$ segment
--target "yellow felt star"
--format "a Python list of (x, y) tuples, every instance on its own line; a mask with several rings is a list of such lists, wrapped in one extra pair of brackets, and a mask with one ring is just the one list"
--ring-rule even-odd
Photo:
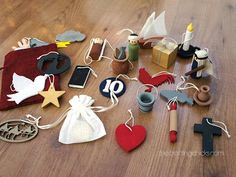
[(44, 99), (44, 100), (41, 107), (45, 107), (46, 106), (50, 103), (51, 103), (57, 107), (60, 107), (58, 99), (60, 97), (66, 92), (64, 91), (56, 91), (53, 84), (51, 84), (48, 90), (49, 91), (42, 91), (38, 93), (45, 98)]

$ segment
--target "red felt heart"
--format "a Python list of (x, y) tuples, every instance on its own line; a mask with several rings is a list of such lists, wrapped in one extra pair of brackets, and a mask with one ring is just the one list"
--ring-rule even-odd
[(139, 125), (136, 125), (132, 127), (129, 127), (133, 130), (132, 131), (128, 128), (127, 128), (125, 124), (120, 124), (116, 129), (116, 133), (115, 131), (117, 143), (119, 144), (121, 148), (127, 152), (131, 151), (136, 148), (143, 143), (146, 137), (146, 130), (143, 126)]

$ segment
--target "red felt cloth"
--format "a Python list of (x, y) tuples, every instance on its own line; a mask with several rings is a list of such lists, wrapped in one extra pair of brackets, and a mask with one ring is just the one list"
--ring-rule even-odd
[[(0, 110), (7, 110), (21, 106), (37, 103), (43, 102), (43, 97), (39, 95), (34, 96), (27, 99), (23, 101), (19, 104), (18, 105), (13, 101), (7, 101), (8, 97), (6, 95), (15, 93), (10, 90), (10, 86), (12, 83), (12, 77), (14, 72), (18, 74), (26, 77), (32, 80), (39, 75), (42, 75), (40, 71), (37, 68), (37, 58), (41, 55), (47, 53), (51, 51), (57, 51), (57, 47), (56, 44), (49, 44), (51, 45), (39, 47), (20, 50), (14, 51), (9, 52), (5, 57), (4, 64), (2, 72), (2, 84), (0, 102)], [(56, 90), (59, 90), (59, 76), (55, 76), (55, 80), (54, 85)], [(49, 86), (49, 82), (47, 78), (45, 90), (47, 90)]]
[[(161, 74), (153, 77), (144, 69), (146, 68), (140, 68), (139, 71), (139, 77), (138, 77), (140, 82), (142, 82), (144, 84), (150, 84), (154, 86), (158, 86), (164, 84), (162, 83), (166, 83), (166, 82), (170, 84), (170, 83), (174, 83), (174, 79), (173, 75), (166, 73)], [(145, 90), (148, 92), (151, 92), (152, 88), (151, 86), (146, 86), (150, 89)]]
[(124, 125), (126, 124), (121, 124), (116, 128), (116, 132), (115, 133), (117, 142), (120, 146), (121, 148), (127, 152), (129, 152), (136, 148), (143, 143), (146, 137), (146, 130), (143, 126), (139, 125), (136, 125), (132, 127), (129, 127), (133, 130), (131, 131)]

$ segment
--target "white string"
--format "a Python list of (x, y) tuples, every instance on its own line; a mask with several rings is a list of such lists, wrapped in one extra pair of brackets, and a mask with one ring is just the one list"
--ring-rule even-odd
[(40, 55), (37, 59), (38, 60), (45, 56), (50, 55), (48, 54), (54, 53), (59, 55), (59, 53), (55, 51), (51, 51), (45, 54)]
[(128, 61), (131, 67), (130, 68), (131, 71), (134, 67), (131, 61), (128, 59)]
[(107, 39), (104, 40), (106, 44), (107, 42), (108, 44), (113, 51), (115, 51), (111, 44), (110, 43)]
[(91, 72), (97, 79), (97, 75), (95, 71), (90, 67), (88, 67), (91, 71)]
[(117, 32), (116, 34), (119, 35), (126, 31), (129, 31), (130, 33), (134, 33), (131, 29), (127, 28), (126, 28), (124, 29), (123, 29)]
[[(212, 122), (211, 124), (207, 118), (206, 120), (209, 125), (217, 127), (221, 129), (227, 134), (228, 138), (232, 137), (231, 136), (228, 131), (227, 127), (223, 122), (217, 121), (212, 121), (213, 123)], [(223, 125), (223, 127), (220, 126), (216, 124), (213, 124), (216, 123)]]
[[(94, 43), (94, 39), (93, 37), (90, 41), (90, 44), (88, 48), (85, 53), (84, 59), (84, 63), (87, 65), (91, 64), (92, 62), (93, 61), (91, 56), (89, 56), (90, 53), (93, 45)], [(88, 63), (87, 60), (90, 60)]]
[[(100, 61), (101, 60), (104, 53), (104, 52), (106, 45), (107, 42), (109, 42), (105, 39), (102, 46), (102, 49), (99, 56), (98, 61)], [(110, 43), (109, 44), (110, 46)], [(112, 49), (113, 49), (113, 48), (112, 47)]]
[[(130, 114), (130, 118), (125, 122), (125, 126), (131, 131), (132, 131), (132, 129), (131, 127), (132, 127), (134, 126), (134, 122), (135, 120), (131, 110), (130, 108), (128, 111)], [(131, 126), (130, 128), (130, 126), (128, 125), (127, 125), (130, 120), (132, 120), (132, 122)]]
[[(178, 45), (177, 41), (173, 38), (171, 37), (164, 37), (164, 38), (160, 40), (161, 39), (151, 39), (147, 40), (144, 44), (144, 47), (147, 43), (151, 42), (152, 47), (158, 44), (162, 45), (164, 47), (168, 48), (169, 50), (174, 48), (172, 47), (168, 47), (170, 46), (170, 42), (168, 41), (172, 41), (175, 45)], [(160, 42), (157, 42), (158, 41)]]
[(177, 45), (179, 44), (177, 42), (174, 38), (170, 37), (165, 37), (161, 40), (167, 40), (171, 41)]
[(110, 60), (114, 60), (111, 58), (103, 55), (104, 53), (105, 48), (106, 44), (107, 43), (113, 51), (114, 52), (115, 51), (111, 44), (110, 43), (106, 38), (104, 41), (104, 46), (99, 57), (98, 61), (99, 61), (103, 58), (109, 59)]
[(149, 39), (145, 41), (143, 45), (144, 46), (149, 43), (151, 43), (151, 47), (153, 47), (158, 43), (156, 42), (162, 40), (160, 39)]
[(91, 71), (92, 75), (94, 75), (97, 79), (97, 75), (95, 71), (89, 66), (83, 66), (81, 67), (77, 66), (77, 68), (83, 68), (81, 69), (86, 68), (87, 68)]
[(55, 127), (61, 123), (65, 118), (69, 110), (71, 110), (71, 108), (68, 108), (56, 121), (50, 124), (43, 125), (39, 125), (39, 122), (42, 117), (41, 116), (37, 118), (29, 114), (26, 115), (26, 119), (21, 119), (22, 122), (23, 120), (23, 122), (35, 125), (40, 129), (50, 129)]
[(10, 90), (13, 92), (15, 92), (16, 91), (14, 87), (13, 86), (13, 82), (10, 86)]
[(165, 74), (169, 74), (175, 77), (178, 76), (176, 74), (168, 72), (169, 71), (161, 71), (151, 76), (153, 77)]
[[(49, 79), (50, 85), (54, 85), (55, 77), (53, 74), (51, 74), (49, 75), (48, 76)], [(52, 80), (51, 78), (52, 75)]]
[(167, 109), (170, 110), (170, 106), (173, 102), (174, 103), (178, 104), (178, 99), (177, 101), (178, 97), (176, 97), (178, 96), (174, 97), (168, 100), (168, 102), (166, 104)]
[(110, 89), (110, 96), (112, 104), (111, 105), (107, 107), (101, 106), (91, 106), (90, 108), (95, 112), (104, 112), (109, 110), (113, 108), (118, 105), (119, 101), (113, 90)]
[(116, 81), (119, 77), (123, 77), (125, 79), (130, 80), (137, 81), (139, 80), (135, 77), (132, 78), (125, 74), (120, 74), (116, 77)]
[(90, 45), (88, 49), (86, 50), (84, 58), (84, 62), (86, 65), (90, 65), (93, 61), (101, 61), (102, 58), (105, 58), (111, 60), (113, 59), (109, 57), (103, 55), (105, 50), (106, 45), (107, 43), (114, 52), (114, 49), (110, 43), (107, 39), (104, 40), (102, 44), (102, 48), (100, 52), (100, 54), (98, 60), (93, 60), (91, 56), (89, 55), (91, 51), (95, 39), (94, 38), (90, 40)]
[(194, 35), (191, 35), (193, 36), (189, 39), (185, 41), (184, 40), (186, 33), (183, 33), (182, 36), (182, 41), (180, 46), (178, 47), (181, 48), (184, 44), (184, 43), (188, 42), (192, 40)]
[[(195, 85), (194, 84), (189, 82), (187, 83), (185, 83), (186, 80), (185, 79), (182, 75), (181, 78), (182, 81), (179, 82), (176, 87), (176, 91), (186, 90), (192, 88), (197, 89), (195, 90), (199, 91), (199, 88)], [(184, 85), (184, 86), (181, 85), (185, 84)]]

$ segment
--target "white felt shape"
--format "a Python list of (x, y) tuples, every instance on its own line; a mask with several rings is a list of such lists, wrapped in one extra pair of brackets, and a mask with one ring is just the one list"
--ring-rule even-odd
[(144, 34), (142, 35), (144, 39), (145, 40), (149, 38), (156, 37), (163, 37), (167, 35), (167, 33), (165, 21), (165, 11), (163, 11), (160, 15), (153, 20), (153, 13), (148, 20), (151, 20), (144, 26), (146, 26), (142, 33)]
[(13, 79), (12, 83), (15, 90), (16, 91), (18, 92), (24, 89), (30, 85), (33, 84), (33, 81), (23, 76), (17, 75), (19, 74), (14, 73), (13, 75)]
[(155, 19), (155, 12), (153, 12), (147, 19), (140, 32), (139, 35), (140, 38), (144, 38), (144, 34), (146, 33), (150, 26), (153, 22)]
[(69, 102), (71, 105), (71, 109), (67, 114), (67, 116), (60, 131), (59, 138), (59, 142), (66, 144), (81, 143), (93, 141), (98, 139), (106, 135), (106, 132), (103, 124), (97, 115), (92, 111), (90, 107), (94, 102), (94, 100), (89, 96), (85, 95), (82, 95), (78, 96), (74, 96)]
[(46, 80), (48, 76), (49, 75), (43, 75), (45, 76), (40, 75), (35, 78), (34, 81), (31, 80), (23, 76), (17, 75), (15, 72), (13, 75), (13, 79), (12, 84), (14, 88), (17, 93), (6, 95), (9, 97), (8, 101), (13, 101), (17, 104), (30, 97), (37, 95), (38, 93), (39, 92), (44, 90)]
[(205, 68), (203, 69), (207, 74), (211, 75), (216, 78), (216, 76), (213, 69), (213, 65), (210, 60), (207, 59), (205, 64)]

